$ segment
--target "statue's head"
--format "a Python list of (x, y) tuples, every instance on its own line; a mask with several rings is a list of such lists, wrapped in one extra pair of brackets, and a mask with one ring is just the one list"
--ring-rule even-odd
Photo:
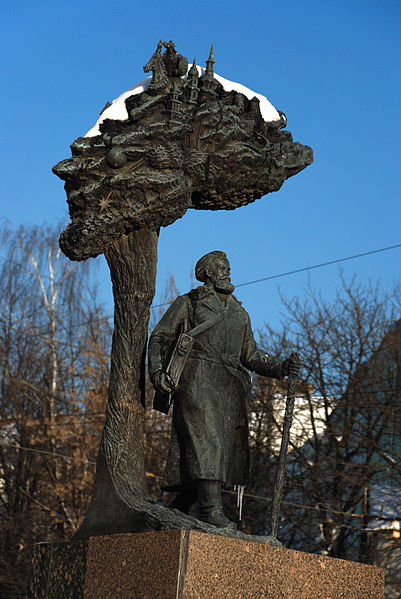
[(225, 252), (216, 250), (208, 253), (199, 259), (195, 267), (195, 275), (198, 281), (203, 282), (205, 286), (212, 287), (216, 292), (224, 294), (230, 294), (235, 290), (230, 278), (230, 264), (226, 255)]

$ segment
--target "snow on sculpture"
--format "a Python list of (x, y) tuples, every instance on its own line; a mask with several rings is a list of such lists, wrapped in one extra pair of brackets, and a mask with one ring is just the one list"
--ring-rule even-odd
[(102, 253), (123, 234), (135, 229), (148, 228), (154, 230), (172, 223), (189, 209), (235, 209), (280, 188), (285, 180), (312, 163), (312, 149), (293, 141), (290, 132), (281, 130), (286, 124), (286, 116), (272, 107), (268, 100), (246, 88), (215, 75), (213, 52), (209, 56), (206, 69), (190, 68), (186, 59), (177, 53), (173, 44), (169, 42), (163, 55), (160, 44), (145, 69), (153, 68), (153, 75), (122, 95), (104, 111), (94, 128), (71, 144), (72, 157), (57, 164), (52, 170), (65, 181), (71, 223), (59, 240), (64, 253), (73, 260), (82, 260)]

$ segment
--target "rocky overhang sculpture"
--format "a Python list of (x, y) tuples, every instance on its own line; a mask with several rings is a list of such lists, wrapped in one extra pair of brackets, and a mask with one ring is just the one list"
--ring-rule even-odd
[(214, 61), (212, 49), (205, 70), (197, 67), (195, 59), (188, 71), (188, 60), (178, 53), (171, 42), (160, 42), (144, 70), (152, 75), (105, 108), (94, 128), (71, 144), (72, 157), (57, 164), (53, 170), (65, 183), (71, 222), (60, 237), (60, 247), (71, 260), (83, 260), (104, 253), (110, 268), (115, 306), (109, 397), (92, 498), (86, 518), (76, 536), (82, 538), (90, 535), (176, 527), (208, 530), (208, 526), (160, 505), (154, 505), (147, 501), (143, 453), (143, 436), (145, 357), (150, 305), (154, 296), (157, 258), (157, 241), (160, 228), (171, 224), (191, 208), (201, 210), (233, 210), (280, 188), (285, 180), (313, 162), (312, 149), (292, 140), (291, 132), (283, 130), (287, 121), (284, 114), (275, 110), (265, 98), (214, 74)]

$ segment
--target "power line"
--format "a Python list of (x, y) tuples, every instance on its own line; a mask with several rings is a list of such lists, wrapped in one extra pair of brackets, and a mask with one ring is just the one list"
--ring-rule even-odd
[[(302, 272), (304, 272), (354, 259), (387, 251), (401, 247), (401, 243), (386, 247), (380, 248), (341, 258), (339, 258), (329, 261), (311, 266), (296, 269), (246, 282), (237, 284), (236, 288), (241, 287), (288, 276)], [(112, 319), (114, 315), (110, 315), (97, 319), (93, 319), (79, 323), (71, 324), (69, 328), (75, 328), (80, 326), (84, 326)], [(159, 304), (151, 305), (151, 310), (169, 305), (173, 302), (170, 301)], [(51, 331), (35, 334), (42, 335), (50, 334)]]
[(21, 446), (20, 444), (9, 444), (9, 446), (17, 449), (48, 456), (52, 458), (59, 458), (64, 459), (68, 461), (78, 461), (81, 463), (86, 463), (94, 465), (97, 463), (86, 458), (83, 458), (79, 456), (70, 456), (63, 454), (57, 453), (41, 450), (34, 448)]
[[(369, 515), (371, 520), (393, 521), (395, 517), (387, 517), (382, 515), (370, 514), (358, 514), (351, 512), (346, 512), (329, 507), (322, 504), (315, 506), (307, 505), (283, 500), (282, 504), (307, 510), (322, 511), (339, 515), (343, 515), (350, 518), (362, 519)], [(48, 457), (53, 459), (60, 458), (69, 462), (73, 461), (95, 465), (95, 462), (78, 456), (70, 456), (63, 454), (40, 450), (34, 448), (21, 446), (20, 444), (10, 444), (10, 446), (17, 449), (48, 456)], [(244, 493), (244, 497), (258, 500), (269, 503), (273, 500), (269, 497), (249, 493)], [(150, 472), (145, 472), (146, 476), (152, 478), (162, 480), (162, 477)], [(237, 495), (237, 493), (233, 491), (222, 489), (222, 492), (231, 495)], [(337, 525), (341, 527), (350, 528), (349, 526), (342, 524)]]
[[(307, 510), (312, 510), (322, 512), (333, 513), (339, 515), (343, 515), (350, 518), (362, 519), (369, 515), (371, 520), (393, 521), (395, 517), (387, 517), (382, 515), (370, 514), (357, 514), (352, 512), (337, 510), (328, 506), (321, 504), (313, 506), (283, 500), (282, 504)], [(269, 503), (272, 503), (272, 498), (265, 496), (252, 494), (248, 492), (244, 492), (243, 496), (249, 498), (258, 500)], [(155, 473), (146, 472), (146, 476), (157, 479), (163, 480), (163, 477), (153, 474)], [(222, 492), (226, 494), (237, 496), (237, 492), (226, 489), (222, 489)], [(349, 528), (354, 528), (343, 524), (339, 524), (340, 527)], [(354, 530), (361, 530), (359, 527)]]
[(275, 275), (270, 276), (251, 281), (244, 283), (236, 285), (238, 287), (249, 285), (265, 281), (294, 274), (311, 270), (330, 265), (354, 259), (369, 255), (375, 254), (381, 252), (401, 247), (401, 243), (395, 245), (377, 249), (357, 254), (350, 256), (329, 261), (311, 266), (289, 271)]
[[(277, 274), (246, 282), (235, 285), (236, 288), (254, 284), (287, 276), (294, 274), (311, 270), (338, 263), (386, 251), (401, 247), (401, 243), (394, 245), (369, 251), (342, 258), (338, 258), (333, 260), (311, 266), (301, 268)], [(151, 306), (153, 308), (163, 307), (170, 304), (170, 302), (167, 302)]]
[[(63, 341), (56, 339), (47, 338), (47, 336), (52, 335), (52, 331), (41, 332), (39, 331), (34, 332), (27, 329), (19, 328), (12, 324), (8, 325), (0, 316), (0, 325), (4, 325), (16, 332), (33, 337), (40, 337), (48, 346), (52, 343), (67, 346), (71, 349), (75, 349), (83, 352), (89, 355), (102, 356), (103, 354), (102, 350), (89, 349), (86, 341), (80, 346), (73, 344), (68, 341)], [(81, 323), (67, 327), (63, 326), (63, 328), (67, 334), (71, 328), (78, 326), (89, 325), (101, 322), (108, 319), (110, 317), (106, 317), (94, 321), (90, 321), (86, 323)]]

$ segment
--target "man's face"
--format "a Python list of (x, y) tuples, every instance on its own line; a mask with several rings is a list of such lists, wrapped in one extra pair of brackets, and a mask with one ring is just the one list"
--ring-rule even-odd
[(217, 258), (212, 264), (211, 266), (206, 269), (206, 274), (212, 283), (215, 291), (219, 293), (228, 294), (232, 293), (234, 291), (234, 287), (231, 282), (230, 277), (230, 265), (227, 259), (221, 258)]

